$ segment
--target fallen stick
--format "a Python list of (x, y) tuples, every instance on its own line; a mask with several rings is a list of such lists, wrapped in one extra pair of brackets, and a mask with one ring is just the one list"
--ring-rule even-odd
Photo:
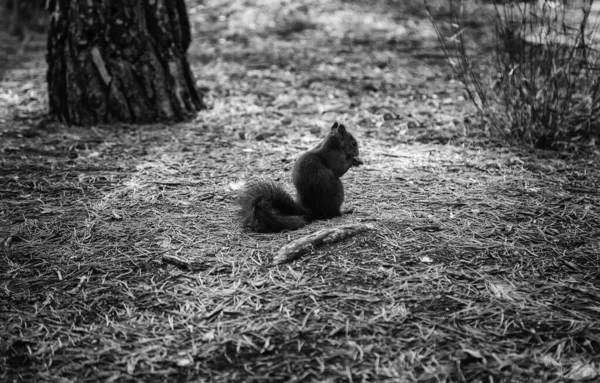
[(206, 269), (207, 266), (204, 262), (196, 260), (189, 260), (174, 254), (173, 255), (169, 254), (163, 254), (162, 259), (163, 263), (168, 264), (174, 265), (180, 269), (188, 271), (196, 271)]
[(335, 228), (324, 229), (298, 239), (282, 247), (275, 255), (273, 262), (276, 265), (287, 263), (295, 260), (313, 249), (326, 244), (334, 243), (366, 231), (375, 230), (374, 226), (366, 224), (352, 224), (342, 226)]

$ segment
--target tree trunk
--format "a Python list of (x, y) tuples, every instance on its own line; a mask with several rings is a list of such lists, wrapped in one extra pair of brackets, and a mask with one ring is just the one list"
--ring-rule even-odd
[(48, 71), (47, 75), (50, 112), (64, 122), (79, 125), (120, 122), (129, 123), (146, 123), (162, 121), (180, 121), (190, 117), (203, 108), (202, 95), (198, 93), (186, 56), (186, 52), (191, 40), (190, 27), (184, 0), (86, 0), (50, 0), (48, 4), (51, 18), (47, 49)]
[(20, 11), (20, 7), (19, 0), (14, 0), (9, 4), (13, 7), (9, 10), (8, 1), (7, 4), (6, 9), (10, 11), (9, 30), (10, 35), (18, 35), (20, 31), (19, 17)]

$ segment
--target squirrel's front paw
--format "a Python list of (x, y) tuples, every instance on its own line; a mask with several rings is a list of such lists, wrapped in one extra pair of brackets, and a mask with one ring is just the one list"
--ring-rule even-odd
[(362, 165), (365, 163), (358, 157), (353, 157), (351, 161), (351, 166), (354, 166), (359, 167), (357, 166)]

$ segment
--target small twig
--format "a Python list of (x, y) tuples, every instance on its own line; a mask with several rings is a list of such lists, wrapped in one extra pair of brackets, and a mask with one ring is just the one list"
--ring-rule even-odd
[(317, 247), (327, 244), (334, 243), (346, 238), (366, 231), (375, 230), (374, 226), (366, 224), (352, 224), (339, 227), (321, 230), (298, 239), (282, 247), (275, 256), (273, 262), (276, 265), (287, 263), (295, 260), (304, 254)]
[(199, 261), (193, 260), (191, 261), (176, 255), (164, 254), (162, 258), (163, 263), (171, 264), (183, 270), (190, 271), (195, 271), (204, 269), (205, 267), (204, 263)]

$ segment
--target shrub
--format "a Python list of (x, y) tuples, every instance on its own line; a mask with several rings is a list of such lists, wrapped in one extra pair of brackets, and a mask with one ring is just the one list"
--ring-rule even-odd
[[(593, 7), (594, 0), (570, 1), (568, 5), (561, 2), (546, 0), (529, 2), (497, 1), (487, 4), (455, 0), (448, 0), (450, 24), (448, 28), (441, 28), (434, 18), (428, 3), (424, 0), (447, 57), (460, 80), (465, 84), (468, 94), (478, 109), (488, 117), (491, 125), (503, 134), (542, 148), (562, 148), (566, 146), (593, 145), (600, 136), (600, 73), (598, 45), (595, 40), (599, 20), (597, 7)], [(482, 45), (477, 45), (484, 54), (475, 59), (470, 48), (474, 39), (487, 35), (491, 36), (488, 53)], [(477, 17), (489, 17), (490, 23), (480, 22), (475, 24), (472, 19), (474, 6), (486, 10)], [(491, 32), (485, 30), (486, 26), (492, 27)]]

